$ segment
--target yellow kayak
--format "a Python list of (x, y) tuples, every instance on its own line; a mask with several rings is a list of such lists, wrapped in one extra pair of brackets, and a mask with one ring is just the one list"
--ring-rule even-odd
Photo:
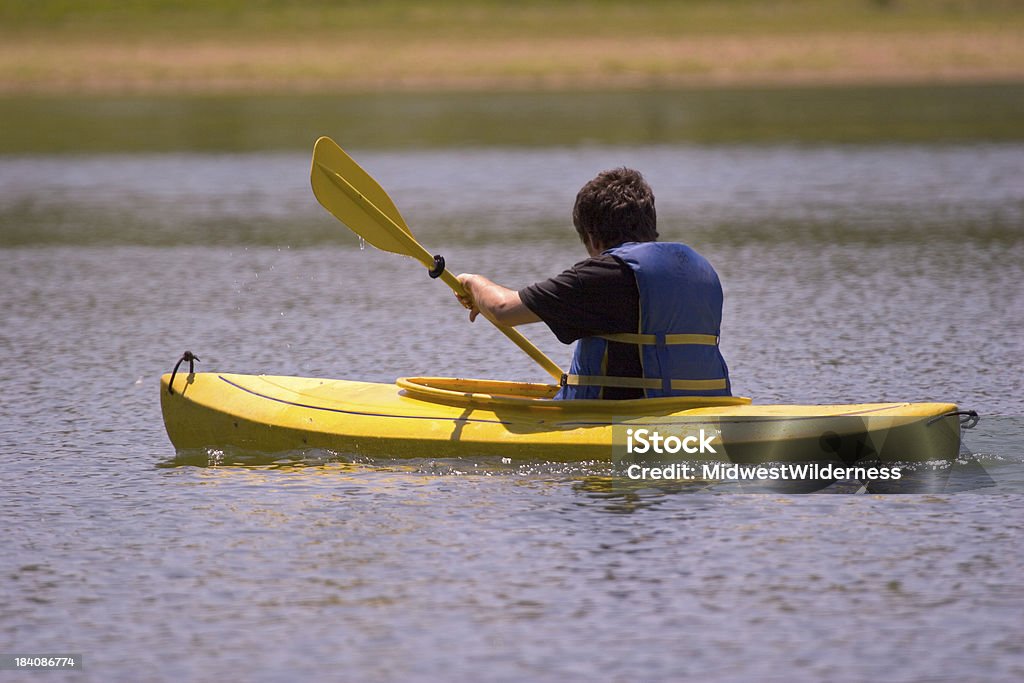
[(953, 403), (885, 403), (838, 405), (756, 405), (744, 397), (694, 397), (629, 400), (553, 400), (556, 385), (450, 378), (401, 378), (390, 384), (343, 380), (205, 372), (178, 375), (171, 388), (171, 373), (163, 376), (161, 384), (162, 409), (168, 436), (177, 450), (230, 447), (266, 453), (318, 448), (345, 454), (390, 457), (454, 457), (495, 456), (556, 461), (609, 461), (622, 462), (695, 460), (741, 463), (788, 462), (922, 462), (955, 459), (960, 448), (960, 414)]

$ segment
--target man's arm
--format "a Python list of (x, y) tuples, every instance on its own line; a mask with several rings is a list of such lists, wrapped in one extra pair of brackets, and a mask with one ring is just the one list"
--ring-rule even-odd
[(463, 273), (457, 276), (469, 295), (468, 299), (459, 296), (460, 302), (470, 310), (470, 322), (474, 321), (481, 312), (486, 318), (499, 325), (510, 327), (542, 320), (523, 304), (518, 292), (509, 289), (495, 283), (480, 275)]

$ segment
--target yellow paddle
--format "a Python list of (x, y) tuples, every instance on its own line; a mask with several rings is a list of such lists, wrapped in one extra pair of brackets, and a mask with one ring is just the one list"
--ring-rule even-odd
[[(430, 255), (415, 239), (393, 202), (381, 186), (330, 138), (322, 137), (315, 143), (311, 171), (311, 182), (314, 195), (324, 208), (367, 242), (379, 249), (411, 257), (425, 266), (432, 278), (439, 278), (461, 297), (467, 295), (464, 287), (444, 266), (444, 258)], [(561, 380), (563, 372), (559, 367), (515, 329), (497, 325), (495, 326), (557, 380)]]

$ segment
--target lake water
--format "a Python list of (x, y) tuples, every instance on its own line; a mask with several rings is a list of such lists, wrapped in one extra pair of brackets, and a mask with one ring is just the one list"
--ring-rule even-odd
[[(568, 216), (576, 189), (602, 168), (626, 164), (643, 170), (657, 195), (661, 235), (693, 244), (715, 264), (727, 290), (723, 345), (737, 392), (763, 402), (952, 401), (983, 414), (965, 442), (987, 474), (986, 485), (966, 492), (903, 496), (740, 494), (726, 487), (612, 487), (603, 466), (433, 459), (354, 461), (343, 453), (303, 452), (258, 458), (236, 453), (175, 454), (162, 428), (157, 382), (186, 348), (198, 353), (200, 370), (337, 377), (388, 382), (401, 375), (430, 374), (545, 381), (543, 371), (485, 323), (470, 325), (449, 292), (411, 261), (369, 248), (319, 208), (308, 189), (309, 151), (12, 153), (0, 157), (0, 348), (3, 359), (0, 441), (3, 445), (0, 653), (76, 653), (84, 658), (79, 680), (419, 681), (1018, 680), (1024, 677), (1024, 427), (1024, 183), (1024, 141), (988, 137), (870, 143), (759, 141), (570, 142), (523, 147), (494, 143), (381, 149), (325, 128), (383, 184), (426, 249), (445, 254), (451, 270), (480, 272), (512, 287), (550, 276), (584, 256)], [(570, 355), (541, 325), (523, 331), (558, 363)], [(36, 680), (39, 674), (4, 671), (2, 680)]]

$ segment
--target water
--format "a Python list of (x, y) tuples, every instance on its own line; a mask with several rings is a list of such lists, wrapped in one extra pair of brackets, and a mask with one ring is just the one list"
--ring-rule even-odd
[[(584, 256), (568, 218), (574, 191), (600, 168), (627, 163), (643, 170), (657, 193), (662, 234), (694, 245), (715, 263), (727, 288), (723, 346), (738, 391), (760, 402), (953, 401), (985, 417), (967, 441), (995, 485), (967, 493), (901, 496), (737, 494), (721, 487), (610, 487), (604, 466), (432, 459), (360, 461), (317, 451), (261, 456), (218, 452), (176, 455), (162, 430), (157, 380), (187, 347), (200, 355), (200, 370), (327, 376), (379, 381), (426, 373), (544, 381), (544, 372), (483, 322), (471, 326), (450, 293), (413, 262), (366, 248), (317, 206), (308, 188), (308, 151), (0, 157), (0, 344), (3, 367), (0, 437), (3, 446), (0, 652), (83, 654), (82, 680), (618, 680), (1016, 680), (1024, 676), (1021, 631), (1024, 521), (1024, 443), (1021, 357), (1024, 353), (1024, 143), (1008, 141), (914, 144), (676, 144), (349, 150), (388, 190), (426, 249), (444, 253), (452, 270), (481, 272), (515, 287), (549, 275)], [(524, 330), (549, 356), (566, 365), (569, 350), (537, 326)], [(3, 680), (35, 680), (36, 675), (4, 672)]]

